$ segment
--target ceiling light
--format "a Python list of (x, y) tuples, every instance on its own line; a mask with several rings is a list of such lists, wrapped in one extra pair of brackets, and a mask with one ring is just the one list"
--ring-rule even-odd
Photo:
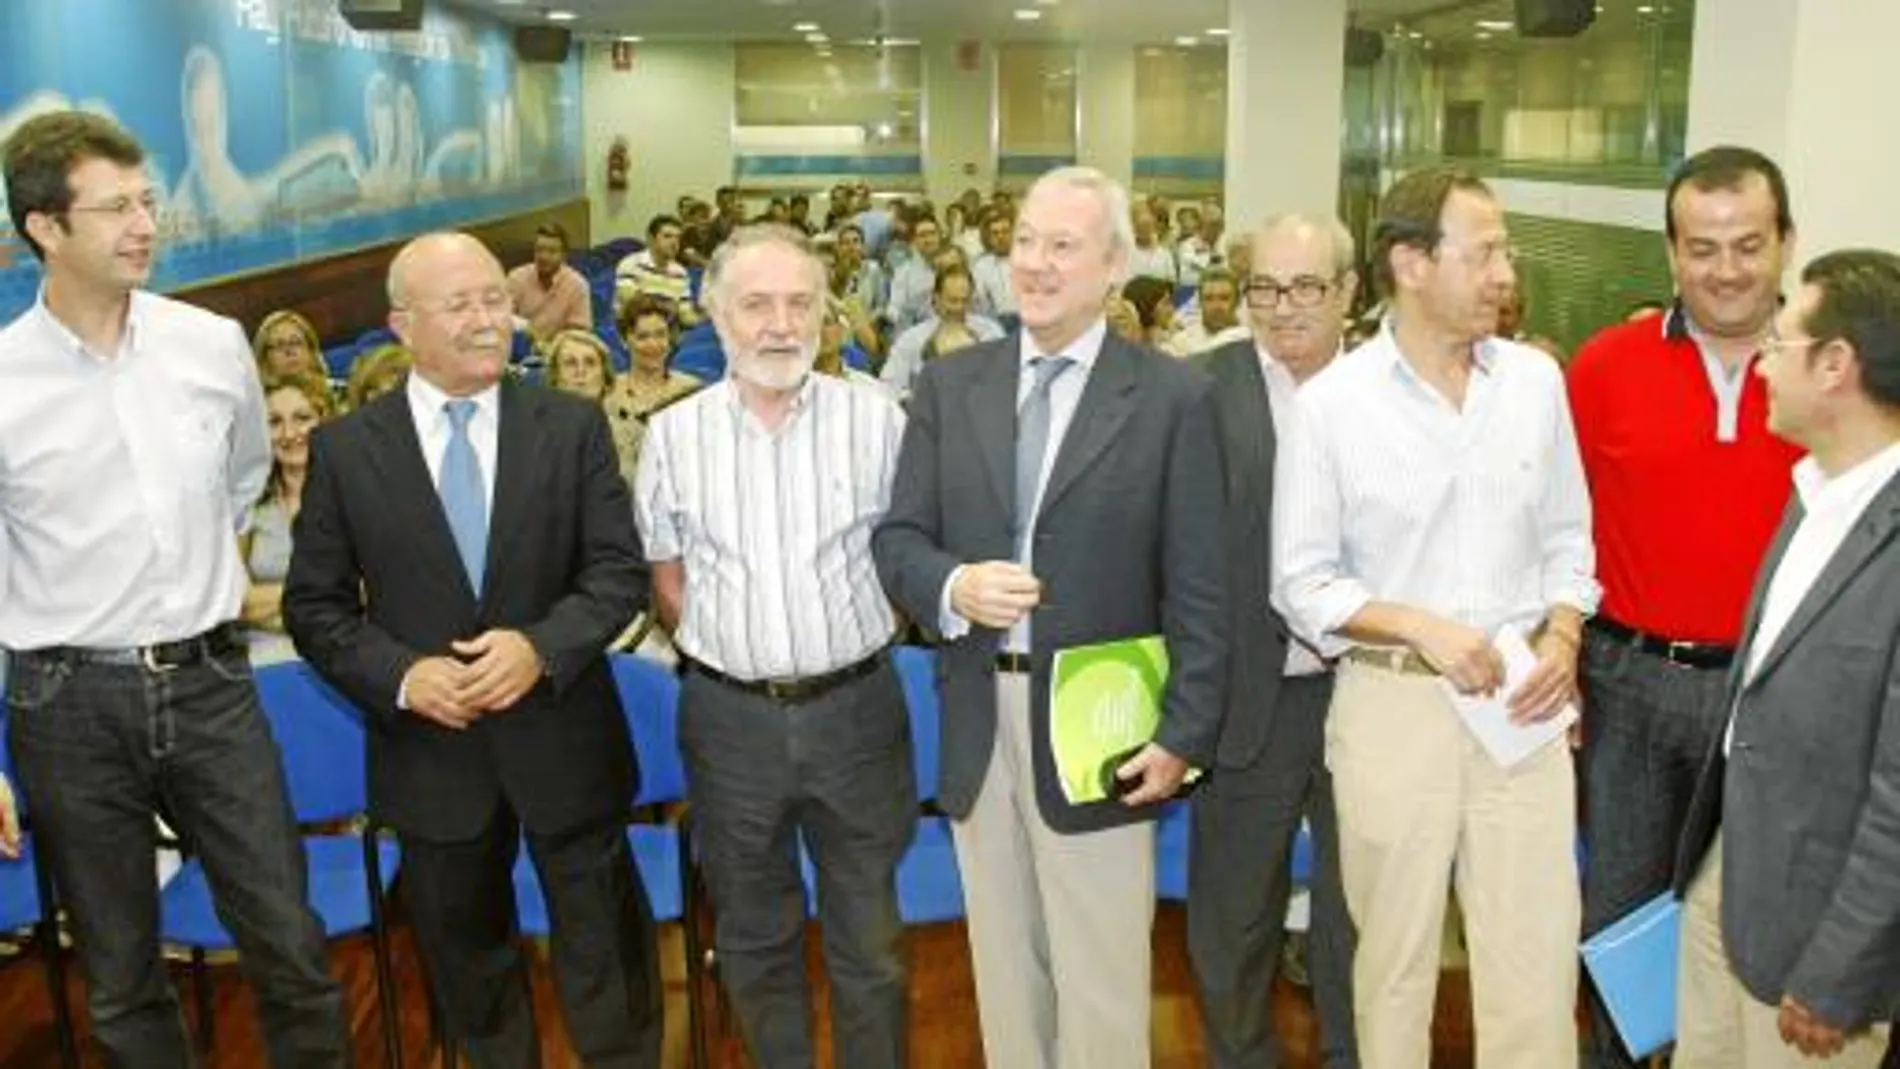
[(805, 41), (814, 44), (823, 44), (829, 42), (829, 36), (821, 32), (812, 32), (805, 35)]
[(1507, 20), (1478, 20), (1475, 25), (1480, 29), (1490, 31), (1508, 31), (1514, 29), (1514, 23)]
[(1215, 27), (1204, 30), (1205, 36), (1216, 37), (1226, 37), (1230, 35), (1230, 30), (1224, 27)]
[(1014, 17), (1017, 21), (1028, 22), (1039, 21), (1042, 17), (1042, 11), (1033, 9), (1016, 9), (1014, 12)]
[(1475, 34), (1475, 38), (1478, 40), (1489, 40), (1493, 35), (1487, 31), (1480, 31)]
[(829, 58), (834, 54), (831, 48), (827, 47), (820, 47), (815, 50), (816, 56), (820, 58)]
[(1643, 5), (1635, 8), (1635, 13), (1642, 15), (1648, 15), (1654, 13), (1654, 8), (1649, 5)]
[(805, 34), (819, 31), (820, 25), (814, 22), (806, 21), (794, 24), (792, 28), (794, 32)]
[(642, 43), (643, 37), (639, 35), (622, 35), (617, 39), (623, 43)]
[(1058, 4), (1059, 0), (1035, 0), (1039, 6), (1052, 7)]
[(1184, 35), (1176, 37), (1174, 42), (1177, 46), (1184, 47), (1193, 47), (1199, 44), (1199, 38), (1189, 35)]
[(548, 11), (546, 16), (549, 21), (562, 22), (574, 21), (577, 16), (573, 11), (556, 9)]

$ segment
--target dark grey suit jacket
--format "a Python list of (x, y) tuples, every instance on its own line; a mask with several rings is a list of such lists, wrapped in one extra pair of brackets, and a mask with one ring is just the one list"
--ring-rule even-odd
[(1226, 344), (1191, 361), (1215, 380), (1218, 419), (1225, 460), (1229, 630), (1230, 655), (1226, 706), (1216, 754), (1216, 766), (1242, 769), (1255, 763), (1265, 742), (1283, 676), (1289, 638), (1285, 622), (1271, 607), (1271, 524), (1277, 432), (1255, 341), (1248, 339)]
[[(1038, 514), (1034, 559), (1045, 602), (1033, 616), (1033, 730), (1039, 805), (1048, 827), (1063, 833), (1083, 832), (1153, 817), (1155, 807), (1133, 810), (1115, 801), (1072, 807), (1060, 795), (1047, 740), (1047, 694), (1052, 653), (1061, 648), (1156, 633), (1165, 635), (1171, 663), (1157, 743), (1196, 766), (1210, 762), (1218, 733), (1227, 667), (1223, 493), (1213, 385), (1206, 376), (1172, 358), (1133, 346), (1109, 334), (1056, 456)], [(945, 581), (960, 563), (1012, 559), (1015, 417), (1020, 365), (1018, 336), (1012, 335), (927, 364), (913, 393), (889, 510), (872, 543), (884, 588), (911, 618), (936, 627)], [(989, 762), (996, 725), (994, 658), (1004, 634), (978, 626), (941, 650), (937, 668), (943, 701), (940, 805), (953, 816), (965, 816), (974, 804)]]
[[(1790, 993), (1830, 1024), (1845, 1028), (1891, 1019), (1900, 1002), (1900, 537), (1900, 476), (1879, 492), (1811, 588), (1747, 685), (1741, 658), (1730, 672), (1729, 703), (1735, 711), (1733, 747), (1726, 761), (1718, 737), (1703, 771), (1677, 860), (1675, 888), (1682, 895), (1704, 859), (1719, 825), (1723, 841), (1721, 922), (1727, 953), (1739, 980), (1756, 999), (1773, 1005)], [(1803, 515), (1799, 500), (1792, 501), (1757, 578), (1744, 631), (1744, 651), (1756, 634), (1766, 588)]]

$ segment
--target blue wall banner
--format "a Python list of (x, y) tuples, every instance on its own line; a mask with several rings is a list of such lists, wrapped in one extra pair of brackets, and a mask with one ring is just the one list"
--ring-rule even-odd
[[(60, 0), (0, 3), (0, 140), (33, 115), (71, 107), (104, 114), (125, 125), (143, 144), (165, 209), (160, 220), (163, 250), (151, 285), (166, 290), (533, 208), (584, 195), (579, 57), (557, 65), (520, 63), (507, 25), (437, 4), (427, 8), (422, 30), (411, 34), (359, 34), (342, 20), (335, 0)], [(41, 273), (30, 251), (0, 219), (0, 321), (31, 305)]]

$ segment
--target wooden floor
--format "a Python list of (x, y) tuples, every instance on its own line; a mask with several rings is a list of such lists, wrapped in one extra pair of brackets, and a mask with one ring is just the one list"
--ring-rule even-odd
[[(912, 1069), (972, 1069), (983, 1065), (976, 1023), (975, 997), (963, 927), (952, 924), (912, 930)], [(1183, 918), (1178, 907), (1163, 905), (1155, 930), (1154, 1069), (1191, 1069), (1204, 1065), (1198, 1012), (1185, 950)], [(36, 957), (0, 964), (0, 1065), (10, 1069), (58, 1069), (58, 1060), (50, 1007)], [(267, 1065), (247, 990), (234, 966), (215, 967), (215, 1037), (206, 1069), (250, 1069)], [(369, 944), (364, 938), (338, 942), (332, 963), (345, 988), (359, 1068), (385, 1065)], [(1462, 970), (1442, 975), (1434, 1035), (1433, 1069), (1472, 1066), (1467, 982)], [(435, 1064), (425, 1053), (428, 1025), (412, 940), (398, 921), (393, 937), (405, 1061), (412, 1067)], [(687, 1066), (686, 989), (680, 933), (676, 925), (662, 929), (661, 952), (666, 974), (668, 1027), (665, 1064), (670, 1068)], [(1271, 994), (1291, 1069), (1316, 1066), (1316, 1023), (1307, 992), (1282, 983)], [(546, 968), (537, 962), (535, 988), (546, 1069), (565, 1069), (579, 1065), (566, 1045)], [(715, 1069), (740, 1069), (747, 1065), (736, 1039), (728, 1036), (714, 1044)], [(825, 993), (815, 948), (812, 973), (822, 1022)], [(180, 996), (188, 1012), (192, 1002), (185, 972), (179, 970)], [(829, 1064), (828, 1044), (820, 1024), (821, 1064)], [(84, 1005), (77, 979), (71, 982), (76, 1009)], [(96, 1056), (85, 1064), (104, 1065)]]

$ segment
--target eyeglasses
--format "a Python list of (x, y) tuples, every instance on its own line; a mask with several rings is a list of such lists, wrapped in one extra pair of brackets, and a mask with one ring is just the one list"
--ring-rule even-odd
[(512, 315), (513, 309), (512, 299), (506, 290), (501, 288), (493, 288), (482, 291), (453, 294), (435, 302), (417, 302), (396, 307), (400, 311), (418, 311), (459, 317), (468, 315), (478, 308), (492, 315)]
[(1309, 275), (1299, 277), (1284, 285), (1267, 276), (1252, 276), (1245, 288), (1245, 297), (1249, 306), (1256, 309), (1269, 310), (1277, 307), (1284, 296), (1296, 308), (1311, 308), (1320, 305), (1334, 288), (1335, 281)]
[(148, 192), (138, 196), (122, 196), (98, 204), (69, 206), (68, 212), (90, 213), (126, 219), (130, 218), (135, 212), (142, 211), (151, 219), (157, 220), (162, 211), (160, 200), (155, 192)]

